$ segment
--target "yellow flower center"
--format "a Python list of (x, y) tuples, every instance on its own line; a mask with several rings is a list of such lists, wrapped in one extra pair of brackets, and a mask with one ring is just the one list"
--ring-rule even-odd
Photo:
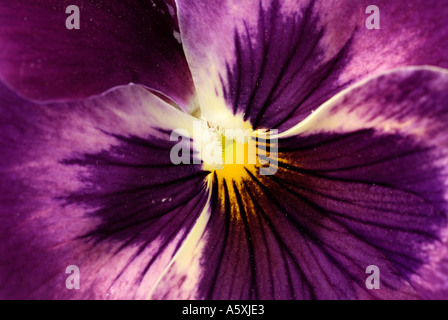
[(256, 142), (257, 141), (248, 136), (244, 141), (239, 141), (233, 138), (227, 138), (223, 136), (221, 137), (222, 143), (222, 167), (214, 170), (219, 180), (226, 180), (229, 182), (241, 183), (244, 178), (248, 177), (247, 170), (255, 174), (257, 170), (257, 165), (259, 165), (258, 158), (258, 152)]

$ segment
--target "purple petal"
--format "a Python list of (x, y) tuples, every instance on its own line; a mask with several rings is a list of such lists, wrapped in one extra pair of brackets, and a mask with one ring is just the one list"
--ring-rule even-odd
[[(172, 145), (168, 131), (192, 124), (193, 118), (167, 104), (139, 86), (130, 86), (114, 90), (99, 98), (72, 103), (40, 105), (27, 102), (2, 86), (0, 90), (0, 111), (2, 115), (0, 122), (0, 243), (0, 297), (4, 299), (94, 299), (141, 299), (146, 297), (187, 237), (202, 211), (208, 197), (204, 182), (207, 173), (201, 171), (201, 166), (188, 165), (174, 166), (169, 158)], [(80, 290), (66, 289), (66, 268), (72, 264), (80, 268)], [(169, 125), (160, 121), (166, 117), (170, 119)]]
[(375, 1), (380, 10), (380, 30), (368, 30), (366, 26), (368, 1), (308, 1), (286, 0), (248, 1), (243, 3), (235, 0), (213, 1), (179, 0), (179, 19), (183, 43), (196, 85), (204, 118), (217, 122), (227, 108), (228, 113), (239, 114), (256, 128), (277, 128), (284, 131), (302, 120), (316, 108), (334, 95), (355, 82), (376, 73), (402, 66), (413, 65), (432, 65), (448, 67), (448, 34), (444, 23), (448, 18), (448, 4), (443, 1), (432, 1), (420, 0), (405, 4), (395, 1)]
[(0, 77), (10, 86), (26, 97), (38, 100), (57, 100), (80, 99), (101, 93), (113, 87), (130, 83), (138, 83), (167, 96), (186, 109), (193, 98), (193, 85), (190, 72), (184, 56), (182, 47), (175, 35), (179, 33), (176, 19), (170, 15), (176, 11), (172, 1), (157, 0), (153, 1), (114, 1), (100, 2), (92, 0), (84, 0), (75, 2), (80, 10), (80, 29), (68, 30), (64, 24), (69, 15), (65, 13), (72, 1), (48, 0), (40, 2), (26, 1), (3, 2), (0, 6), (0, 41), (2, 49), (0, 53)]
[[(386, 299), (447, 298), (448, 192), (448, 134), (446, 128), (448, 120), (448, 71), (431, 68), (408, 68), (371, 79), (334, 98), (303, 123), (280, 137), (279, 168), (275, 176), (261, 176), (248, 172), (249, 177), (240, 184), (214, 176), (210, 218), (204, 234), (189, 251), (193, 272), (175, 261), (162, 279), (153, 298), (188, 297), (195, 282), (194, 298), (208, 299)], [(380, 269), (380, 290), (368, 290), (366, 268), (373, 265)], [(166, 291), (172, 284), (182, 289)]]

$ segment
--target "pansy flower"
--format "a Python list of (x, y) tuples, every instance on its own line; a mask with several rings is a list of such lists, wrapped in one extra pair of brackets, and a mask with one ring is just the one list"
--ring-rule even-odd
[[(368, 1), (292, 0), (151, 0), (109, 1), (78, 0), (12, 1), (0, 0), (0, 298), (7, 299), (433, 299), (448, 298), (448, 255), (447, 248), (448, 176), (448, 4), (445, 0), (377, 1), (379, 30), (366, 27)], [(198, 140), (193, 131), (198, 121), (223, 142), (222, 158), (239, 143), (247, 150), (248, 141), (225, 135), (226, 130), (249, 130), (250, 135), (278, 130), (278, 134), (257, 140), (256, 148), (276, 146), (274, 172), (264, 175), (259, 172), (275, 154), (268, 151), (255, 162), (215, 166), (204, 156), (202, 131)], [(186, 162), (174, 163), (171, 156), (179, 141), (171, 133), (180, 129), (192, 136), (187, 141), (192, 151)], [(65, 24), (69, 4), (79, 7), (80, 29), (67, 29)], [(369, 269), (379, 273), (374, 287), (368, 285)]]

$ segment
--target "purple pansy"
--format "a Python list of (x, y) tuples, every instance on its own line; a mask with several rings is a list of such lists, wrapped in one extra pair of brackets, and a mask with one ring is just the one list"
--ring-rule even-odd
[[(381, 29), (366, 29), (368, 1), (286, 0), (154, 0), (108, 1), (82, 0), (0, 1), (0, 299), (448, 299), (448, 27), (448, 2), (435, 0), (375, 1), (381, 12)], [(261, 164), (219, 168), (208, 166), (200, 151), (191, 154), (191, 164), (174, 165), (171, 156), (175, 144), (170, 133), (179, 128), (191, 133), (198, 121), (216, 129), (278, 130), (278, 164), (274, 175), (260, 175)], [(65, 28), (66, 6), (78, 5), (82, 19), (79, 31)], [(379, 290), (366, 287), (366, 267), (377, 266), (381, 273)], [(67, 266), (79, 267), (80, 289), (67, 289)], [(190, 143), (197, 150), (197, 140)]]

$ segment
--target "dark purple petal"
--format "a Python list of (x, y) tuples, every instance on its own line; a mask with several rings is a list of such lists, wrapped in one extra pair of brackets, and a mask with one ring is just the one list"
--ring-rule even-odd
[[(148, 1), (106, 1), (86, 0), (74, 1), (48, 0), (39, 2), (24, 0), (26, 1), (3, 1), (0, 5), (0, 77), (10, 86), (26, 97), (38, 100), (59, 100), (80, 99), (101, 93), (115, 86), (127, 84), (131, 82), (143, 85), (168, 97), (186, 109), (193, 99), (194, 92), (192, 79), (179, 41), (177, 20), (174, 16), (176, 9), (173, 2), (160, 0)], [(65, 22), (69, 15), (65, 13), (68, 6), (76, 3), (80, 10), (80, 30), (67, 30)]]
[[(260, 176), (248, 171), (248, 178), (239, 183), (214, 177), (210, 219), (205, 232), (191, 252), (201, 261), (194, 274), (174, 263), (159, 285), (162, 290), (172, 283), (181, 284), (181, 290), (167, 295), (187, 297), (193, 282), (198, 278), (194, 297), (210, 299), (403, 299), (448, 297), (447, 275), (448, 151), (448, 135), (446, 127), (448, 120), (448, 71), (428, 68), (408, 68), (372, 79), (334, 98), (292, 131), (281, 136), (278, 173), (273, 176)], [(366, 286), (366, 268), (372, 264), (380, 268), (380, 290), (369, 290)], [(167, 297), (156, 290), (156, 298)]]
[(370, 75), (401, 66), (416, 65), (431, 65), (448, 67), (448, 34), (445, 22), (448, 18), (448, 3), (444, 1), (435, 1), (418, 0), (405, 3), (394, 1), (375, 1), (380, 10), (380, 30), (367, 30), (365, 9), (372, 3), (368, 1), (324, 1), (272, 0), (243, 2), (234, 0), (212, 1), (179, 0), (179, 19), (183, 43), (199, 95), (204, 117), (213, 122), (219, 122), (225, 108), (230, 113), (239, 114), (256, 128), (276, 128), (285, 130), (302, 120), (321, 104), (345, 88)]
[[(40, 105), (27, 102), (2, 86), (0, 90), (0, 137), (0, 297), (10, 299), (71, 299), (145, 299), (185, 240), (202, 212), (208, 197), (204, 180), (207, 173), (201, 171), (201, 166), (188, 165), (174, 166), (170, 160), (170, 152), (173, 145), (168, 134), (172, 129), (191, 126), (193, 118), (167, 104), (141, 87), (129, 86), (114, 90), (101, 97), (80, 102)], [(79, 266), (81, 278), (80, 290), (67, 290), (65, 269), (71, 265)], [(162, 123), (166, 117), (170, 119), (170, 123)]]

